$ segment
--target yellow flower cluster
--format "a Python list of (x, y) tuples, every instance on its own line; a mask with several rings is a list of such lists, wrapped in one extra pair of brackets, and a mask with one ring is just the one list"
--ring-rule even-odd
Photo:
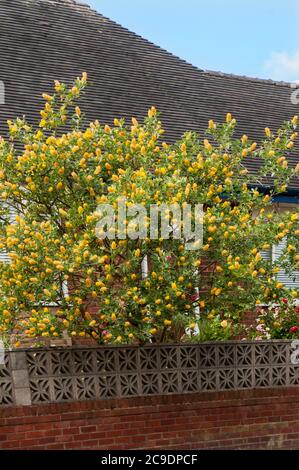
[[(170, 145), (160, 140), (163, 132), (157, 111), (153, 106), (142, 124), (133, 118), (130, 126), (116, 117), (113, 126), (102, 125), (97, 121), (82, 129), (82, 113), (76, 102), (87, 83), (87, 75), (83, 74), (70, 88), (57, 81), (53, 95), (43, 95), (46, 101), (38, 128), (34, 129), (21, 119), (9, 123), (11, 137), (24, 143), (22, 152), (3, 139), (0, 143), (0, 193), (3, 203), (0, 230), (0, 249), (9, 252), (10, 263), (0, 265), (0, 332), (4, 334), (19, 331), (31, 338), (60, 337), (66, 329), (72, 337), (90, 337), (101, 343), (125, 343), (183, 339), (188, 327), (195, 336), (199, 319), (214, 322), (227, 334), (233, 334), (243, 313), (260, 301), (276, 299), (285, 289), (275, 278), (277, 267), (262, 259), (261, 252), (285, 237), (288, 241), (282, 262), (294, 267), (298, 261), (298, 213), (276, 213), (271, 210), (271, 197), (254, 188), (254, 179), (244, 167), (247, 157), (257, 151), (265, 163), (260, 170), (261, 178), (271, 171), (276, 193), (285, 191), (288, 182), (299, 170), (291, 168), (282, 153), (290, 149), (297, 136), (295, 118), (276, 134), (265, 128), (266, 141), (258, 146), (245, 135), (238, 139), (232, 138), (236, 121), (229, 112), (223, 125), (209, 120), (208, 133), (212, 136), (203, 140), (193, 133), (186, 133), (178, 144)], [(202, 203), (205, 210), (203, 244), (196, 250), (186, 250), (186, 239), (150, 237), (149, 231), (144, 238), (127, 237), (128, 232), (138, 231), (138, 221), (132, 214), (123, 227), (117, 223), (109, 228), (107, 238), (100, 238), (95, 226), (102, 216), (97, 209), (102, 202), (116, 208), (125, 197), (127, 214), (137, 202), (147, 208), (178, 203), (183, 207)], [(73, 127), (67, 132), (57, 132), (58, 128), (64, 127), (71, 109), (75, 110), (70, 122)], [(7, 207), (12, 207), (18, 214), (12, 223)], [(169, 213), (161, 211), (161, 220), (169, 221)], [(176, 220), (172, 219), (183, 230), (187, 221)], [(148, 214), (143, 220), (148, 230), (150, 220)], [(142, 267), (146, 259), (147, 268)]]

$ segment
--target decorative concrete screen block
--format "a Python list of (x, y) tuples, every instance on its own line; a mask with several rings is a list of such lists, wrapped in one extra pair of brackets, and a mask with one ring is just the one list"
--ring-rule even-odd
[(90, 348), (66, 348), (21, 350), (7, 353), (5, 366), (0, 371), (0, 405), (75, 401), (124, 397), (190, 393), (205, 391), (219, 391), (223, 390), (295, 386), (299, 385), (299, 365), (291, 361), (292, 345), (290, 341), (249, 342), (221, 342), (193, 344), (114, 347), (107, 346)]
[(9, 353), (6, 353), (5, 356), (4, 364), (1, 364), (0, 369), (0, 405), (9, 405), (15, 403), (15, 399), (14, 392), (12, 377), (11, 362), (11, 358)]

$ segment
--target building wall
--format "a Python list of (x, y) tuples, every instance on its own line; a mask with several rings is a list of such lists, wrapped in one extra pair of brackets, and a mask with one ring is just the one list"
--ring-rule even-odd
[(162, 449), (299, 449), (299, 387), (285, 387), (278, 389), (258, 389), (238, 391), (211, 392), (177, 395), (125, 398), (109, 400), (49, 404), (29, 406), (13, 406), (3, 407), (0, 412), (0, 449)]

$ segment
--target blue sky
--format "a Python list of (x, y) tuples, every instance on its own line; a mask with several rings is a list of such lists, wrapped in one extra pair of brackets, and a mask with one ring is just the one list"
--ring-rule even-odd
[(288, 81), (299, 80), (299, 0), (83, 0), (104, 15), (112, 19), (200, 68), (256, 77)]

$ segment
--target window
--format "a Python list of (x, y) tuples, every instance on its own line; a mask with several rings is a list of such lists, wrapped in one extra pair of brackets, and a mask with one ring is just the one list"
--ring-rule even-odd
[[(0, 262), (9, 264), (11, 260), (8, 254), (5, 250), (0, 250)], [(11, 207), (9, 210), (10, 216), (9, 214), (11, 224), (15, 223), (15, 218), (17, 213), (16, 209), (15, 209)], [(9, 207), (8, 205), (7, 207)]]
[[(281, 270), (275, 275), (278, 281), (283, 283), (286, 287), (291, 288), (299, 288), (299, 271), (295, 271), (290, 275), (286, 273), (283, 269), (279, 269)], [(264, 260), (275, 262), (281, 255), (286, 246), (286, 240), (283, 240), (268, 250), (261, 251), (262, 256)]]

